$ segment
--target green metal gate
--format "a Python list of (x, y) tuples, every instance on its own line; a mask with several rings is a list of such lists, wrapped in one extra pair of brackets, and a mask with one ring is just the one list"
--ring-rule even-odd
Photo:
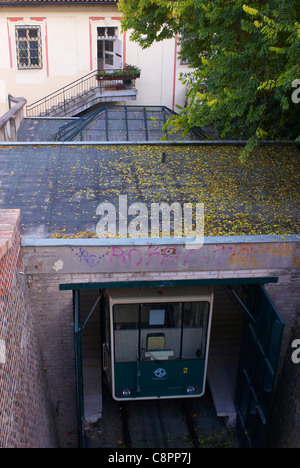
[(242, 347), (236, 387), (235, 404), (237, 412), (237, 437), (242, 448), (264, 448), (266, 444), (270, 417), (272, 408), (276, 377), (280, 354), (284, 324), (275, 307), (265, 289), (263, 285), (250, 285), (245, 308), (247, 312), (242, 343)]
[(75, 354), (76, 376), (76, 384), (77, 402), (78, 416), (79, 438), (79, 447), (82, 448), (84, 447), (84, 415), (83, 392), (83, 384), (82, 361), (81, 334), (82, 330), (80, 319), (80, 293), (77, 289), (73, 294), (74, 313), (75, 335)]

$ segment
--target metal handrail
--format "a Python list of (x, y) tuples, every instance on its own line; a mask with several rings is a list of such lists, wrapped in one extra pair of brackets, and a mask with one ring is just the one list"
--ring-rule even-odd
[[(81, 98), (90, 91), (100, 88), (100, 92), (102, 95), (102, 89), (111, 82), (111, 77), (109, 77), (110, 72), (113, 75), (114, 70), (108, 70), (107, 81), (105, 76), (102, 80), (97, 80), (96, 75), (99, 70), (95, 70), (50, 94), (39, 100), (31, 104), (26, 106), (26, 113), (27, 117), (35, 117), (39, 116), (48, 117), (56, 111), (63, 109), (66, 110), (68, 103), (75, 100), (77, 98)], [(114, 81), (119, 82), (123, 77), (114, 76)], [(132, 82), (131, 88), (135, 88), (135, 86)], [(131, 77), (134, 82), (135, 77)]]
[(79, 94), (83, 94), (92, 88), (97, 86), (96, 76), (97, 70), (91, 72), (84, 76), (74, 81), (50, 94), (39, 100), (31, 104), (26, 106), (26, 114), (28, 117), (41, 115), (46, 116), (50, 114), (53, 110), (53, 106), (57, 106), (57, 109), (61, 107), (65, 108), (67, 101), (75, 98)]

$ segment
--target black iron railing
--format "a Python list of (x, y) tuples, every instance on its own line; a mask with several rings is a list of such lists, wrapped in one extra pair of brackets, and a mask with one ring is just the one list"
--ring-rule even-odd
[(96, 71), (93, 71), (56, 91), (26, 107), (26, 114), (28, 117), (41, 116), (51, 116), (56, 111), (66, 109), (68, 103), (77, 98), (83, 97), (87, 93), (96, 88), (98, 84), (95, 77)]
[(96, 79), (97, 69), (78, 79), (41, 99), (31, 104), (26, 106), (26, 113), (27, 117), (45, 117), (54, 116), (57, 114), (61, 115), (62, 112), (66, 112), (74, 101), (82, 99), (99, 89), (101, 94), (108, 91), (128, 89), (135, 89), (135, 78), (126, 82), (120, 76), (113, 77), (113, 70), (111, 71), (111, 75), (99, 80)]

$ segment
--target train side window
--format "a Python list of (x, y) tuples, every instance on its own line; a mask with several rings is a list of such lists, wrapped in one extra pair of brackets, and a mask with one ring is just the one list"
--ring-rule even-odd
[(209, 302), (192, 302), (183, 304), (183, 324), (182, 347), (182, 359), (203, 359), (205, 355), (207, 336), (207, 331), (209, 312)]
[(137, 329), (139, 320), (139, 304), (118, 304), (114, 306), (114, 329)]
[(139, 304), (116, 304), (113, 309), (114, 315), (114, 343), (115, 361), (116, 363), (123, 362), (134, 362), (137, 358), (138, 329), (139, 313)]

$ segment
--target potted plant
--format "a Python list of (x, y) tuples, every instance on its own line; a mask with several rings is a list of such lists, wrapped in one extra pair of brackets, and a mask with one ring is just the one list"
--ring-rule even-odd
[(96, 79), (99, 81), (120, 80), (130, 80), (135, 79), (140, 77), (140, 74), (141, 70), (137, 66), (125, 64), (124, 68), (117, 69), (111, 70), (101, 70), (97, 71), (96, 75)]
[(141, 69), (138, 67), (134, 65), (125, 64), (124, 68), (125, 74), (129, 76), (134, 79), (136, 78), (140, 78)]

